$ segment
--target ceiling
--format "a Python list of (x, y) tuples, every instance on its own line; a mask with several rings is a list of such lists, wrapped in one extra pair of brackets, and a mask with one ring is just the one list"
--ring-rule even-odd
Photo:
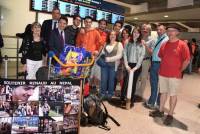
[[(168, 2), (168, 0), (112, 0), (122, 2), (126, 4), (133, 5), (140, 5), (145, 2), (148, 4), (147, 8), (148, 8), (147, 12), (137, 13), (131, 14), (128, 12), (126, 12), (125, 17), (125, 22), (135, 25), (135, 24), (147, 22), (148, 23), (154, 24), (157, 23), (166, 23), (164, 24), (174, 23), (179, 24), (181, 28), (185, 30), (191, 28), (191, 29), (198, 28), (200, 29), (200, 14), (199, 16), (200, 10), (200, 0), (193, 0), (193, 5), (184, 6), (172, 8), (167, 8)], [(164, 16), (168, 16), (169, 17), (164, 17)], [(128, 11), (130, 10), (125, 10)], [(186, 1), (188, 0), (184, 0)], [(181, 22), (181, 26), (180, 24)]]

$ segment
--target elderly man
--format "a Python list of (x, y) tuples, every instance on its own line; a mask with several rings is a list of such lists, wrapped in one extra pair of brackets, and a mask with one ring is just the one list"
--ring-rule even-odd
[(182, 73), (186, 68), (188, 65), (190, 61), (190, 54), (189, 49), (186, 43), (178, 38), (178, 36), (180, 33), (180, 29), (175, 25), (169, 25), (167, 29), (167, 34), (169, 38), (169, 42), (168, 40), (161, 48), (158, 55), (161, 59), (160, 67), (159, 72), (160, 93), (161, 94), (160, 101), (160, 105), (159, 110), (152, 111), (149, 115), (153, 117), (163, 117), (164, 115), (164, 106), (167, 100), (167, 95), (171, 96), (170, 97), (169, 104), (169, 108), (168, 114), (163, 123), (166, 125), (168, 125), (172, 124), (173, 120), (173, 115), (177, 102), (177, 94), (180, 82), (182, 78)]

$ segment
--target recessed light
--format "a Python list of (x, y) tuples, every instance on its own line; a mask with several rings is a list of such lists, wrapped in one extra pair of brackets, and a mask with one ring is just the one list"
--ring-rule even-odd
[(138, 20), (137, 16), (136, 18), (135, 16), (134, 20)]
[(166, 18), (170, 17), (168, 15), (164, 15), (165, 19)]

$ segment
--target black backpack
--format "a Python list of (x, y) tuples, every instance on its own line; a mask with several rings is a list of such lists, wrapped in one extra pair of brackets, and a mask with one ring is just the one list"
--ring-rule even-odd
[[(84, 97), (83, 104), (83, 112), (81, 116), (81, 125), (84, 126), (88, 125), (89, 124), (97, 126), (106, 130), (110, 130), (110, 129), (107, 125), (107, 119), (110, 118), (117, 126), (121, 126), (120, 125), (113, 117), (109, 115), (106, 107), (102, 101), (95, 95), (94, 94), (90, 94), (90, 95), (85, 98)], [(100, 107), (103, 106), (103, 109)]]

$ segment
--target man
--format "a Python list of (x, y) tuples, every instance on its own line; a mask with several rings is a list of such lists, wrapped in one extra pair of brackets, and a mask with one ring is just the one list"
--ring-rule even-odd
[(80, 32), (77, 37), (76, 42), (77, 46), (79, 47), (83, 47), (88, 51), (94, 54), (95, 55), (97, 55), (99, 51), (99, 50), (103, 44), (101, 37), (98, 31), (94, 28), (92, 28), (92, 18), (90, 16), (86, 16), (88, 17), (85, 17), (84, 22), (85, 26), (84, 31), (86, 32)]
[[(152, 109), (153, 109), (157, 106), (156, 105), (159, 105), (158, 87), (158, 73), (160, 65), (160, 63), (161, 59), (158, 57), (158, 53), (162, 45), (168, 41), (168, 36), (166, 34), (166, 27), (163, 25), (158, 25), (157, 28), (157, 32), (158, 36), (157, 41), (156, 41), (154, 46), (155, 46), (154, 50), (153, 50), (151, 66), (150, 71), (150, 80), (151, 90), (151, 94), (148, 101), (145, 104), (146, 107)], [(157, 104), (156, 103), (157, 100)]]
[(118, 41), (122, 41), (121, 33), (120, 30), (121, 30), (123, 26), (123, 22), (118, 20), (119, 21), (116, 21), (113, 27), (113, 30), (116, 32)]
[(15, 87), (12, 92), (12, 101), (20, 101), (27, 102), (30, 96), (32, 96), (34, 93), (35, 86), (17, 86), (19, 87)]
[(164, 115), (164, 106), (167, 99), (167, 95), (171, 96), (170, 97), (169, 104), (169, 109), (170, 107), (168, 114), (163, 123), (166, 125), (168, 125), (172, 124), (173, 120), (173, 115), (177, 102), (177, 94), (180, 82), (182, 78), (182, 73), (185, 69), (189, 63), (190, 59), (190, 53), (187, 44), (183, 41), (178, 38), (178, 36), (180, 33), (180, 29), (175, 25), (172, 24), (168, 26), (167, 30), (167, 34), (169, 38), (169, 41), (164, 44), (161, 48), (158, 55), (161, 59), (160, 67), (159, 71), (159, 75), (160, 93), (161, 94), (160, 101), (160, 105), (159, 110), (152, 111), (149, 115), (153, 117), (163, 117)]
[[(98, 21), (98, 28), (96, 28), (100, 35), (102, 42), (103, 46), (102, 44), (101, 47), (98, 49), (101, 50), (106, 43), (107, 37), (107, 35), (109, 31), (107, 29), (107, 21), (104, 19), (102, 19)], [(91, 70), (90, 79), (91, 77), (91, 82), (90, 82), (93, 88), (94, 87), (96, 86), (99, 85), (100, 79), (100, 67), (95, 63)]]
[(72, 45), (75, 46), (76, 42), (76, 38), (78, 33), (80, 22), (81, 24), (81, 17), (79, 15), (75, 15), (73, 18), (73, 25), (67, 27), (65, 31), (67, 35), (66, 38), (66, 44)]
[(143, 94), (146, 87), (146, 82), (148, 78), (150, 65), (151, 63), (151, 56), (154, 48), (155, 42), (155, 41), (156, 40), (152, 39), (151, 34), (151, 25), (149, 24), (143, 24), (141, 28), (142, 38), (145, 42), (145, 44), (144, 44), (146, 52), (145, 51), (145, 56), (143, 60), (142, 67), (142, 71), (140, 76), (141, 82), (140, 86), (137, 90), (137, 95), (141, 96), (142, 98), (143, 96)]
[(67, 35), (65, 31), (64, 31), (68, 23), (68, 21), (66, 17), (61, 17), (58, 22), (58, 28), (54, 29), (51, 34), (49, 42), (49, 46), (50, 50), (52, 50), (58, 57), (59, 55), (63, 50), (64, 48), (64, 46), (66, 42)]
[(107, 35), (109, 31), (108, 32), (107, 25), (107, 21), (104, 19), (102, 19), (98, 21), (98, 26), (97, 30), (100, 34), (102, 41), (103, 45), (105, 45), (107, 39)]
[(52, 11), (52, 19), (46, 20), (43, 22), (41, 30), (41, 35), (47, 43), (47, 49), (49, 49), (49, 43), (51, 32), (58, 27), (58, 20), (59, 20), (61, 16), (60, 11), (58, 8), (54, 8)]

